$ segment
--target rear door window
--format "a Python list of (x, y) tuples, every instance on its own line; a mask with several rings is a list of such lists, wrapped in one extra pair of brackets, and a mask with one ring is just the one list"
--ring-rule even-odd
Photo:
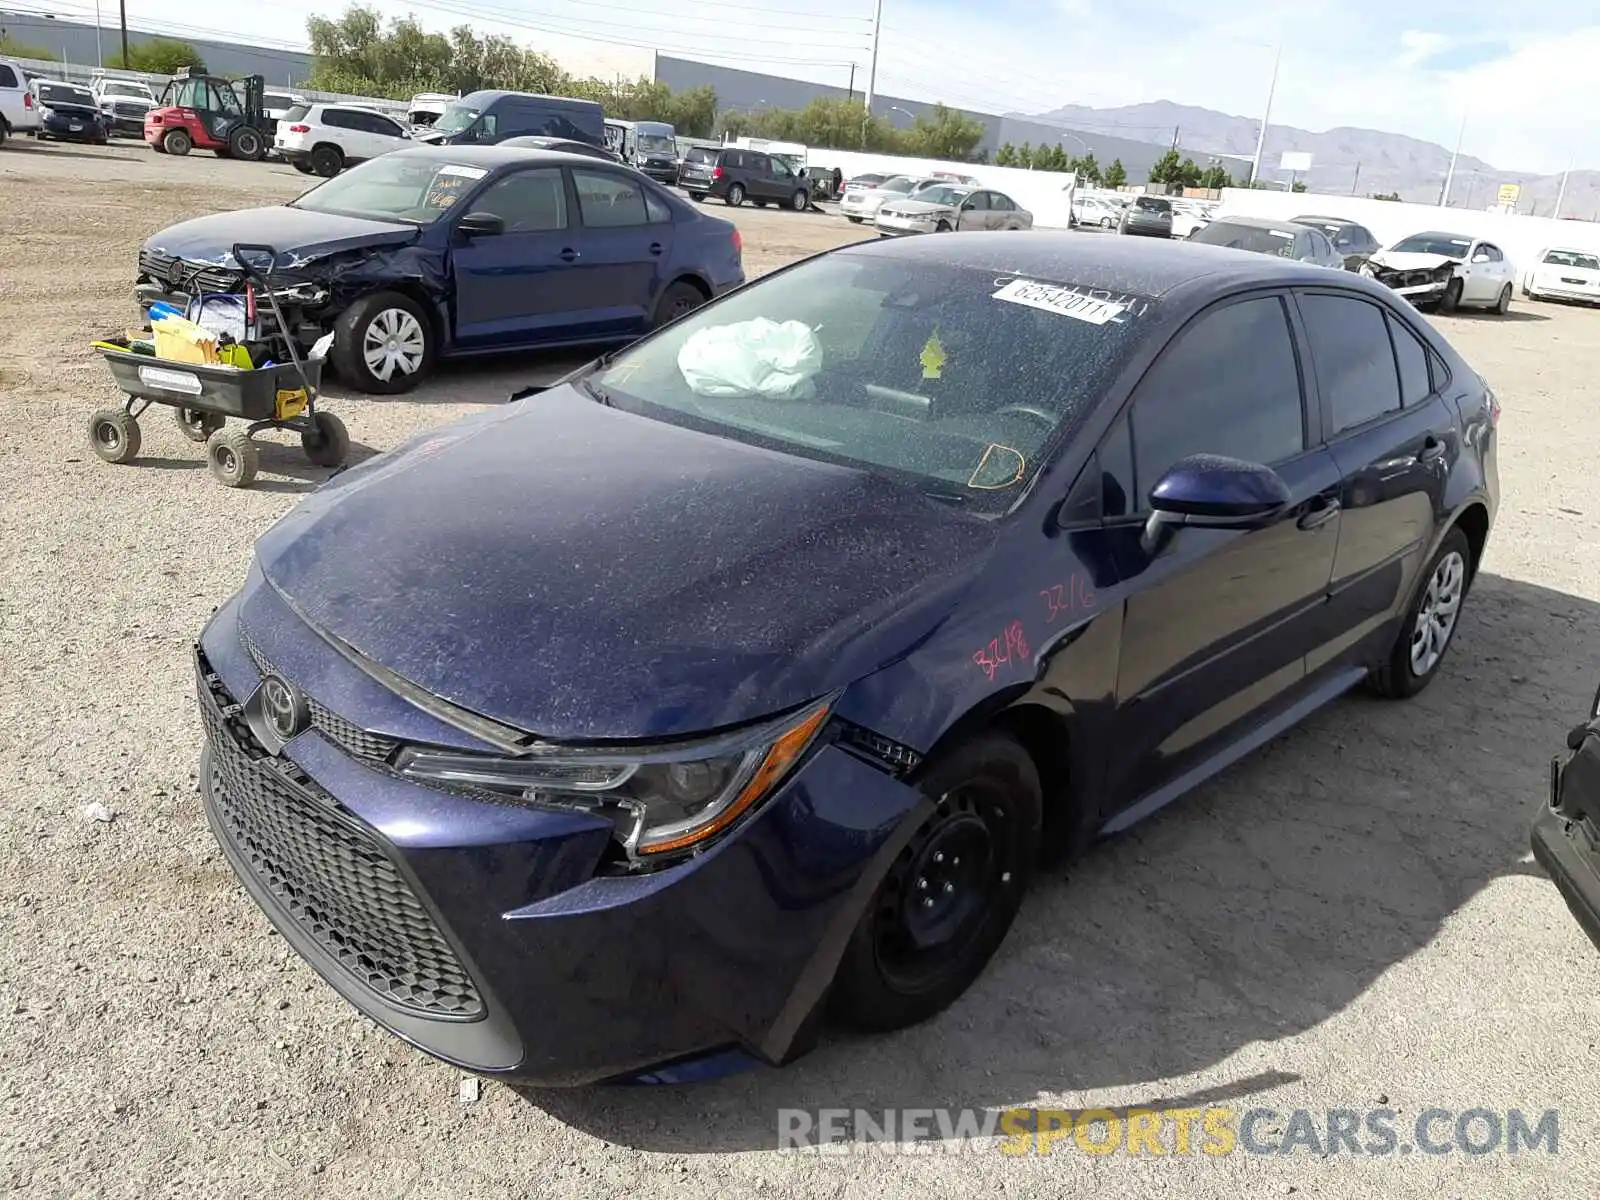
[(1376, 305), (1359, 298), (1320, 293), (1302, 294), (1299, 301), (1324, 406), (1330, 417), (1333, 436), (1397, 410), (1402, 406), (1395, 356), (1386, 325), (1386, 314)]
[(1433, 391), (1427, 351), (1414, 333), (1392, 314), (1387, 314), (1399, 375), (1402, 405), (1411, 406), (1424, 402)]
[(613, 228), (640, 226), (650, 223), (641, 184), (613, 173), (579, 168), (572, 171), (583, 223), (587, 228)]

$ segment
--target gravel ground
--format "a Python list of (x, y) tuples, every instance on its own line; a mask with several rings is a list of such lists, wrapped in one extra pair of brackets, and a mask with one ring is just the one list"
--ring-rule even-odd
[[(1444, 318), (1445, 331), (1503, 397), (1501, 518), (1444, 676), (1410, 706), (1349, 697), (1035, 893), (987, 976), (941, 1020), (891, 1038), (830, 1040), (802, 1063), (690, 1089), (610, 1089), (521, 1095), (495, 1085), (463, 1104), (457, 1074), (367, 1024), (298, 961), (239, 889), (213, 845), (195, 795), (198, 740), (187, 646), (210, 612), (243, 578), (252, 539), (323, 476), (286, 445), (267, 451), (255, 490), (227, 492), (211, 482), (194, 447), (153, 410), (138, 467), (105, 467), (85, 447), (85, 416), (115, 396), (86, 342), (125, 321), (135, 247), (145, 234), (187, 215), (287, 198), (305, 183), (287, 168), (10, 142), (0, 154), (0, 505), (0, 1044), (6, 1119), (0, 1137), (0, 1189), (25, 1195), (706, 1196), (921, 1197), (952, 1194), (1386, 1197), (1600, 1195), (1596, 1032), (1600, 961), (1525, 851), (1548, 760), (1600, 677), (1600, 557), (1593, 553), (1600, 415), (1600, 315), (1572, 308), (1518, 303), (1510, 318)], [(1560, 1154), (1428, 1157), (1089, 1156), (1065, 1144), (1049, 1157), (777, 1153), (778, 1108), (1037, 1105), (1112, 1108), (1179, 1103), (1296, 1108), (1496, 1109), (1561, 1110)], [(365, 452), (378, 452), (564, 365), (526, 358), (452, 370), (403, 400), (331, 400)], [(739, 212), (753, 271), (861, 235), (836, 217)], [(84, 820), (95, 801), (115, 810), (111, 824)]]

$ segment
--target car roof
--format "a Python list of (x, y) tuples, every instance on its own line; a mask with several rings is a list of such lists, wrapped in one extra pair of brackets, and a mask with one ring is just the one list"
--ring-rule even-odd
[(460, 98), (462, 103), (481, 106), (502, 98), (509, 97), (534, 100), (559, 105), (578, 107), (599, 107), (598, 103), (577, 98), (535, 93), (526, 93), (503, 89), (486, 89), (470, 93)]
[(928, 237), (886, 238), (850, 244), (834, 253), (913, 262), (933, 262), (994, 272), (997, 277), (1039, 275), (1043, 280), (1156, 298), (1181, 286), (1204, 279), (1219, 287), (1327, 282), (1327, 269), (1267, 255), (1201, 244), (1150, 239), (1094, 237), (1067, 231), (1036, 231), (1023, 238), (1001, 238), (989, 233), (959, 233)]
[(1412, 234), (1396, 240), (1404, 241), (1413, 238), (1432, 238), (1471, 241), (1482, 240), (1473, 235), (1457, 232), (1430, 230)]
[(513, 163), (526, 163), (532, 158), (547, 158), (553, 162), (570, 162), (581, 161), (586, 165), (604, 161), (584, 155), (529, 147), (491, 145), (476, 146), (422, 145), (395, 150), (383, 156), (388, 158), (397, 156), (479, 166), (490, 169)]
[(1285, 225), (1293, 225), (1298, 222), (1286, 219), (1281, 220), (1268, 218), (1240, 215), (1223, 215), (1214, 219), (1212, 224), (1221, 225), (1233, 225), (1261, 229), (1280, 229)]
[(1331, 224), (1356, 226), (1361, 223), (1353, 219), (1334, 216), (1315, 214), (1310, 214), (1291, 218), (1297, 222), (1317, 222)]

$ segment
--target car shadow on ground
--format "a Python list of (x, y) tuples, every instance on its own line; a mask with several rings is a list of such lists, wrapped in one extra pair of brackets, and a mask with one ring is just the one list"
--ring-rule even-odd
[[(1029, 1104), (1042, 1095), (1120, 1089), (1118, 1099), (1161, 1108), (1180, 1100), (1208, 1103), (1269, 1092), (1299, 1077), (1270, 1069), (1271, 1044), (1307, 1031), (1353, 1003), (1386, 971), (1431, 941), (1449, 917), (1499, 875), (1540, 872), (1527, 857), (1529, 824), (1543, 796), (1549, 758), (1592, 697), (1600, 644), (1600, 604), (1486, 574), (1476, 582), (1443, 672), (1423, 694), (1401, 704), (1354, 692), (1055, 878), (1038, 879), (1004, 947), (971, 991), (936, 1021), (892, 1036), (869, 1038), (830, 1033), (812, 1054), (781, 1070), (764, 1069), (690, 1087), (524, 1090), (524, 1098), (576, 1128), (612, 1142), (650, 1151), (708, 1153), (775, 1149), (781, 1108), (1001, 1108)], [(1270, 1065), (1178, 1098), (1162, 1082), (1204, 1071), (1259, 1042)]]
[(1515, 307), (1502, 314), (1488, 310), (1478, 311), (1459, 309), (1448, 316), (1452, 318), (1470, 321), (1507, 322), (1544, 322), (1552, 319), (1546, 315)]

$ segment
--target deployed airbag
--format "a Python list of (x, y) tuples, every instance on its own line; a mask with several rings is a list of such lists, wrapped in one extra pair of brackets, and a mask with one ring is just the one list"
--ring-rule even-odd
[(822, 349), (810, 327), (801, 321), (775, 322), (764, 317), (700, 330), (687, 340), (678, 354), (678, 368), (694, 394), (710, 397), (757, 396), (770, 399), (797, 398), (811, 395), (812, 381), (823, 365)]

